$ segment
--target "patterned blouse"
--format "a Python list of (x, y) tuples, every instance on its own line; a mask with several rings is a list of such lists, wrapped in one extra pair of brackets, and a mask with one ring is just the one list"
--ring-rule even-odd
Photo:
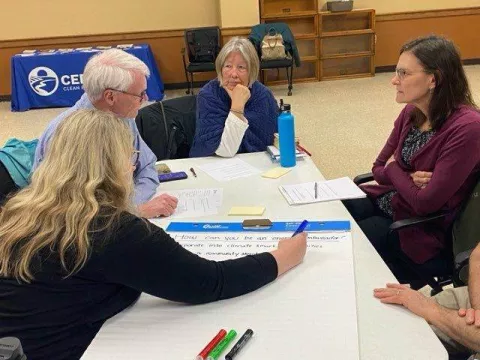
[[(410, 162), (415, 153), (423, 147), (435, 134), (435, 130), (421, 131), (417, 126), (412, 126), (408, 133), (403, 145), (401, 155), (402, 159), (406, 165), (411, 166)], [(393, 217), (393, 210), (391, 204), (392, 197), (398, 192), (394, 191), (390, 191), (380, 196), (376, 199), (376, 203), (380, 210), (390, 217)]]

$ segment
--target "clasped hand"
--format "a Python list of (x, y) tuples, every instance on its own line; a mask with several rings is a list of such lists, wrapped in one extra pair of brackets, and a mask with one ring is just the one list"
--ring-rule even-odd
[(417, 187), (422, 189), (425, 188), (430, 181), (432, 176), (432, 172), (420, 171), (415, 171), (417, 172), (410, 173), (410, 175), (414, 183)]
[(478, 328), (480, 328), (480, 310), (476, 310), (472, 308), (466, 309), (461, 307), (458, 311), (458, 315), (465, 318), (465, 320), (468, 325), (474, 325)]
[(238, 84), (232, 89), (234, 90), (228, 90), (230, 89), (226, 88), (225, 89), (230, 97), (232, 102), (231, 108), (238, 111), (242, 111), (243, 112), (246, 102), (250, 99), (251, 94), (249, 89), (245, 86), (240, 84)]

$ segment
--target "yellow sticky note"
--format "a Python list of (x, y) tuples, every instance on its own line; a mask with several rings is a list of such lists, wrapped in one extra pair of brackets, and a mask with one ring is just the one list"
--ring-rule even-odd
[(230, 216), (235, 216), (235, 215), (239, 216), (252, 215), (256, 215), (258, 216), (263, 214), (265, 210), (265, 207), (259, 206), (245, 207), (247, 206), (235, 206), (230, 209), (230, 210), (228, 214)]
[(262, 177), (275, 179), (280, 177), (291, 171), (291, 169), (287, 168), (280, 167), (276, 167), (265, 172), (261, 175)]

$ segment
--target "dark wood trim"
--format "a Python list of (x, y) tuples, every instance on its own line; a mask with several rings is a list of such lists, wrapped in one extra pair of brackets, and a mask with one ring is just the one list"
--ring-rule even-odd
[(174, 37), (184, 37), (184, 29), (179, 29), (177, 30), (164, 30), (156, 31), (134, 32), (126, 33), (96, 34), (89, 35), (53, 37), (47, 38), (24, 39), (14, 40), (0, 40), (0, 49), (7, 48), (30, 47), (52, 45), (59, 45), (69, 43), (80, 44), (96, 42), (113, 41), (130, 41), (139, 39), (143, 40), (148, 39), (169, 38)]
[(475, 15), (480, 14), (480, 7), (470, 7), (468, 8), (459, 8), (445, 9), (422, 11), (407, 12), (395, 13), (389, 13), (376, 15), (376, 22), (389, 21), (403, 20), (424, 19), (430, 18), (449, 17), (458, 16)]
[(463, 65), (479, 65), (480, 63), (480, 58), (476, 58), (474, 59), (464, 59), (463, 61)]
[[(396, 67), (395, 65), (390, 65), (388, 66), (381, 66), (375, 67), (375, 73), (381, 73), (390, 72), (394, 72)], [(464, 66), (475, 65), (479, 65), (480, 63), (480, 58), (475, 58), (477, 59), (465, 59), (462, 61)]]

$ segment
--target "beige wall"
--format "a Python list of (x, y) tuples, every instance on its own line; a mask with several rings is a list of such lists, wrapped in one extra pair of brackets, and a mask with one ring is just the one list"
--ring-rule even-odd
[[(480, 6), (480, 0), (354, 0), (354, 8), (371, 8), (375, 9), (377, 14), (392, 13), (427, 10), (440, 9), (462, 8), (469, 7)], [(326, 0), (319, 0), (319, 7), (322, 8), (325, 6)]]
[[(74, 6), (69, 0), (15, 0), (2, 2), (0, 14), (0, 40), (8, 40), (53, 37), (61, 36), (117, 33), (157, 30), (181, 29), (190, 27), (218, 25), (222, 27), (233, 27), (250, 26), (258, 22), (258, 0), (102, 0), (84, 0)], [(480, 6), (480, 0), (355, 0), (355, 8), (373, 8), (377, 10), (377, 14), (412, 11)], [(319, 0), (319, 6), (323, 7), (327, 0)]]
[(180, 29), (201, 26), (211, 26), (220, 25), (219, 0), (84, 0), (75, 4), (67, 0), (15, 0), (11, 1), (2, 1), (0, 13), (0, 40), (23, 39), (62, 36), (130, 32), (155, 30)]
[(251, 26), (259, 23), (259, 4), (258, 0), (242, 0), (238, 1), (228, 0), (219, 0), (220, 8), (220, 26), (223, 28), (229, 28), (236, 27)]

